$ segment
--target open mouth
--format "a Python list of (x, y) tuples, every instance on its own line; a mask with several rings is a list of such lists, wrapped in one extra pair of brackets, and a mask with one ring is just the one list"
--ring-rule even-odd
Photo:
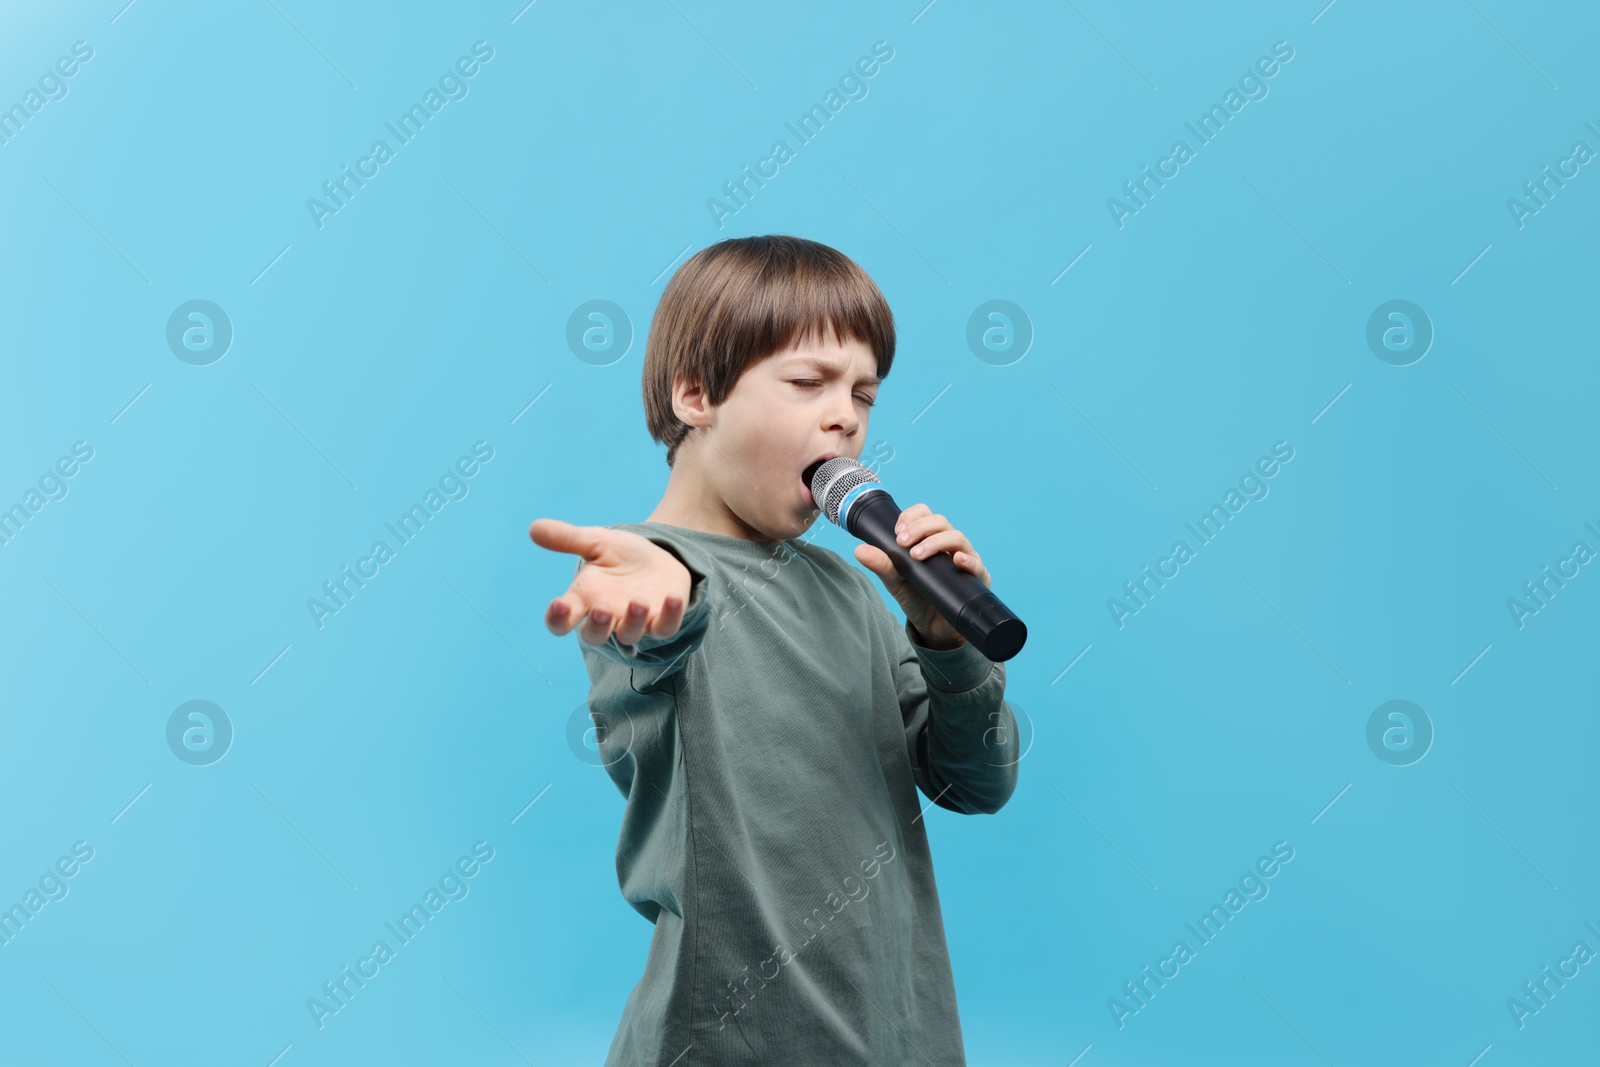
[(836, 457), (838, 453), (826, 453), (806, 466), (800, 475), (800, 479), (806, 501), (813, 509), (817, 506), (811, 490), (811, 482), (820, 466), (828, 460)]

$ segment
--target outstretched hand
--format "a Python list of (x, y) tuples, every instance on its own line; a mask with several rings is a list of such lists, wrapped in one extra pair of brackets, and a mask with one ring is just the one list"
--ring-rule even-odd
[[(925, 647), (942, 650), (958, 647), (966, 641), (932, 606), (898, 570), (885, 552), (873, 545), (862, 543), (854, 548), (855, 559), (877, 575), (900, 606)], [(950, 552), (956, 566), (978, 578), (986, 588), (991, 587), (991, 576), (965, 535), (953, 528), (945, 516), (933, 513), (925, 503), (917, 503), (901, 512), (896, 529), (899, 544), (909, 547), (914, 558), (926, 559), (932, 552)]]
[(552, 634), (563, 635), (581, 624), (580, 639), (591, 646), (603, 646), (614, 631), (620, 644), (634, 644), (646, 634), (667, 638), (678, 631), (691, 590), (691, 574), (676, 556), (637, 533), (598, 526), (578, 526), (553, 518), (539, 518), (530, 525), (530, 539), (545, 549), (579, 555), (584, 561), (566, 592), (550, 602), (545, 613), (545, 624)]

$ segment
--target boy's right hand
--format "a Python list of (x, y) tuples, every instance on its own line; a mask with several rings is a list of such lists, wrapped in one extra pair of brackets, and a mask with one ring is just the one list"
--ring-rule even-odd
[(541, 518), (530, 524), (530, 538), (543, 548), (580, 555), (584, 561), (566, 593), (552, 601), (545, 612), (546, 627), (554, 634), (563, 635), (582, 623), (580, 638), (594, 647), (604, 645), (614, 630), (619, 643), (632, 645), (646, 634), (667, 638), (678, 631), (691, 590), (691, 574), (682, 562), (670, 552), (637, 533), (598, 526), (576, 526), (557, 519)]

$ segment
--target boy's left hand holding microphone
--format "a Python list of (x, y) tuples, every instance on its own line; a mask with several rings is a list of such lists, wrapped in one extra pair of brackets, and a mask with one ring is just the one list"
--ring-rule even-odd
[[(876, 574), (901, 607), (924, 646), (934, 650), (951, 650), (967, 641), (933, 608), (922, 594), (903, 577), (885, 552), (873, 545), (861, 543), (853, 549), (856, 560)], [(965, 535), (952, 527), (946, 516), (935, 513), (923, 502), (902, 510), (896, 529), (898, 544), (909, 548), (914, 557), (924, 559), (939, 551), (951, 552), (955, 566), (977, 578), (987, 588), (991, 588), (991, 576)]]

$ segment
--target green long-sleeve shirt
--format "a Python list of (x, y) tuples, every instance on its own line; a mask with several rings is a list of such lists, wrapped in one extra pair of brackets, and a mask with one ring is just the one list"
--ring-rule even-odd
[(589, 704), (606, 770), (626, 799), (615, 861), (623, 897), (655, 927), (643, 976), (628, 997), (605, 1067), (718, 1067), (725, 1064), (782, 1064), (788, 1067), (964, 1067), (963, 1042), (919, 789), (933, 804), (965, 814), (994, 813), (1015, 789), (1019, 756), (1015, 719), (1003, 697), (1006, 671), (968, 644), (942, 652), (917, 645), (909, 623), (898, 624), (864, 571), (830, 550), (798, 539), (763, 543), (648, 521), (609, 526), (641, 534), (676, 555), (691, 572), (691, 595), (678, 633), (622, 646), (614, 634), (599, 648), (578, 640), (591, 681)]

